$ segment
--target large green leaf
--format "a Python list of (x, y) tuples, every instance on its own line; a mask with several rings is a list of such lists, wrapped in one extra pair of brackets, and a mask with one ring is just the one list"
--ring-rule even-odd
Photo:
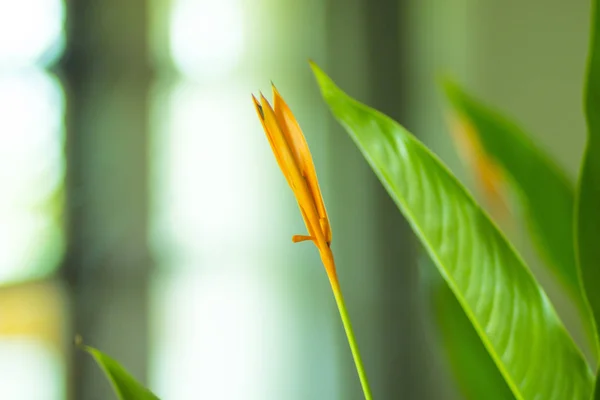
[(580, 178), (577, 202), (576, 233), (576, 248), (583, 281), (587, 296), (595, 318), (596, 326), (600, 325), (600, 27), (599, 23), (600, 15), (600, 6), (597, 0), (593, 0), (592, 5), (592, 15), (587, 80), (585, 90), (585, 111), (588, 129), (587, 145), (584, 153)]
[(317, 66), (312, 66), (325, 100), (336, 118), (346, 129), (410, 224), (456, 297), (516, 398), (524, 400), (533, 399), (588, 399), (592, 392), (593, 377), (583, 357), (567, 333), (549, 300), (519, 256), (455, 177), (448, 170), (428, 149), (401, 126), (388, 117), (352, 99), (339, 89)]
[(431, 260), (421, 261), (420, 270), (433, 273), (425, 273), (425, 282), (434, 320), (443, 346), (459, 389), (466, 400), (510, 400), (515, 398), (473, 327), (453, 293), (437, 271)]
[(104, 371), (114, 390), (120, 400), (159, 400), (159, 398), (140, 384), (116, 361), (110, 357), (96, 349), (88, 346), (81, 346), (83, 350), (92, 355), (98, 364)]

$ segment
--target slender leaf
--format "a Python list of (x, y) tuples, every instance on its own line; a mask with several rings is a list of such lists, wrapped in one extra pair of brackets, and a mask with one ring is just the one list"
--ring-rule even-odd
[(596, 349), (595, 332), (591, 312), (579, 276), (578, 266), (575, 258), (574, 237), (574, 218), (575, 190), (567, 175), (557, 166), (547, 154), (537, 147), (525, 132), (515, 124), (498, 113), (482, 104), (451, 81), (445, 81), (445, 91), (451, 104), (462, 120), (470, 127), (465, 134), (475, 135), (474, 140), (481, 144), (482, 151), (498, 165), (508, 177), (521, 201), (530, 232), (538, 252), (579, 308), (587, 335), (593, 348)]
[(515, 398), (473, 327), (459, 303), (447, 284), (440, 276), (432, 262), (429, 260), (420, 262), (420, 268), (430, 270), (435, 274), (427, 274), (426, 281), (433, 316), (448, 360), (451, 366), (451, 370), (458, 384), (459, 389), (466, 400), (509, 400)]
[(600, 7), (599, 0), (592, 0), (592, 15), (587, 78), (585, 89), (585, 109), (588, 131), (587, 145), (584, 153), (578, 189), (576, 225), (576, 249), (584, 287), (595, 319), (596, 327), (600, 326), (600, 20)]
[(98, 364), (103, 370), (110, 382), (115, 392), (120, 400), (158, 400), (160, 399), (139, 383), (116, 361), (110, 357), (96, 349), (88, 346), (81, 346), (83, 350), (92, 355)]
[(539, 399), (588, 399), (592, 392), (593, 377), (582, 355), (569, 336), (546, 295), (521, 259), (495, 226), (458, 181), (432, 153), (401, 126), (388, 117), (352, 99), (339, 89), (317, 66), (312, 66), (323, 96), (337, 120), (344, 126), (412, 227), (453, 292), (516, 398), (520, 400)]
[(585, 108), (588, 130), (588, 138), (581, 171), (579, 186), (577, 224), (577, 244), (578, 256), (584, 282), (589, 300), (595, 315), (596, 321), (600, 323), (600, 198), (600, 28), (598, 21), (600, 12), (597, 0), (593, 1), (591, 38), (585, 99)]

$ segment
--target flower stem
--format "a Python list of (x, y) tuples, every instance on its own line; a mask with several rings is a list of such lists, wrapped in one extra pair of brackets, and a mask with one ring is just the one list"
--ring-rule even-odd
[(340, 315), (342, 320), (345, 331), (350, 347), (361, 384), (365, 399), (368, 400), (372, 400), (372, 396), (365, 370), (363, 365), (358, 347), (353, 331), (349, 316), (346, 308), (344, 299), (337, 279), (331, 280), (331, 284)]

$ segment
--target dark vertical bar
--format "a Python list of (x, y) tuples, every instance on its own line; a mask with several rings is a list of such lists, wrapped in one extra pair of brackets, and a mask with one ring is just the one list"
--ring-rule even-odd
[[(427, 398), (427, 355), (422, 322), (423, 310), (417, 299), (419, 284), (417, 270), (415, 240), (406, 222), (385, 190), (381, 188), (374, 193), (376, 197), (375, 219), (378, 226), (376, 240), (380, 265), (379, 274), (380, 296), (379, 333), (378, 342), (384, 344), (386, 352), (382, 361), (385, 371), (380, 382), (388, 398), (400, 398), (423, 399)], [(378, 0), (374, 2), (365, 1), (368, 70), (369, 74), (370, 105), (402, 123), (408, 120), (405, 104), (408, 100), (410, 72), (409, 57), (410, 33), (406, 27), (415, 26), (403, 20), (402, 16), (408, 14), (409, 0)]]
[[(377, 313), (377, 286), (375, 280), (378, 269), (372, 235), (376, 228), (372, 221), (373, 203), (373, 192), (377, 186), (371, 171), (353, 142), (337, 123), (331, 122), (329, 131), (328, 172), (327, 180), (329, 204), (328, 211), (334, 229), (332, 247), (335, 255), (340, 283), (346, 299), (348, 311), (353, 324), (356, 338), (362, 355), (363, 361), (375, 398), (387, 398), (387, 394), (380, 389), (377, 377), (381, 371), (378, 346), (375, 340), (378, 328), (373, 322), (373, 315)], [(362, 0), (328, 0), (326, 11), (326, 71), (346, 92), (364, 101), (368, 93), (368, 76), (366, 72), (366, 39)], [(340, 399), (358, 400), (363, 398), (359, 381), (341, 323), (337, 330), (338, 353), (340, 369)], [(332, 318), (338, 318), (336, 309), (332, 309)]]
[[(147, 51), (146, 0), (80, 0), (68, 2), (69, 43), (63, 64), (68, 98), (67, 145), (68, 251), (64, 273), (71, 291), (72, 311), (72, 332), (81, 334), (85, 343), (97, 347), (118, 359), (133, 375), (142, 380), (146, 380), (148, 336), (148, 317), (147, 313), (148, 279), (151, 263), (146, 244), (148, 204), (147, 198), (148, 144), (147, 92), (151, 76)], [(109, 386), (101, 371), (88, 356), (80, 352), (73, 352), (70, 398), (80, 400), (113, 398)]]
[[(337, 223), (336, 253), (342, 286), (347, 294), (350, 312), (375, 398), (396, 399), (422, 399), (435, 398), (430, 389), (432, 382), (426, 368), (428, 362), (422, 316), (422, 306), (417, 300), (418, 289), (415, 241), (399, 211), (346, 134), (338, 126), (334, 126), (331, 133), (330, 176), (333, 180), (331, 193), (335, 196), (332, 219)], [(408, 5), (407, 0), (329, 0), (327, 11), (327, 70), (346, 92), (402, 122), (403, 110), (407, 95), (408, 80), (407, 51), (410, 37), (401, 18)], [(362, 395), (351, 360), (340, 348), (341, 360), (344, 370), (342, 399), (361, 399)]]

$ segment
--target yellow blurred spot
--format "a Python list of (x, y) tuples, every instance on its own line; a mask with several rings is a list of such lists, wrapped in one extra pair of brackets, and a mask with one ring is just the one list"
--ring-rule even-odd
[(66, 300), (62, 288), (56, 282), (35, 282), (0, 289), (0, 310), (2, 310), (2, 318), (0, 318), (0, 337), (31, 337), (42, 341), (61, 350), (63, 350), (66, 325)]
[(472, 172), (476, 189), (481, 195), (491, 215), (498, 221), (504, 223), (508, 223), (511, 219), (511, 214), (508, 200), (506, 192), (506, 179), (502, 170), (495, 161), (488, 156), (480, 142), (478, 134), (475, 127), (464, 117), (453, 114), (448, 117), (451, 134), (459, 155)]

